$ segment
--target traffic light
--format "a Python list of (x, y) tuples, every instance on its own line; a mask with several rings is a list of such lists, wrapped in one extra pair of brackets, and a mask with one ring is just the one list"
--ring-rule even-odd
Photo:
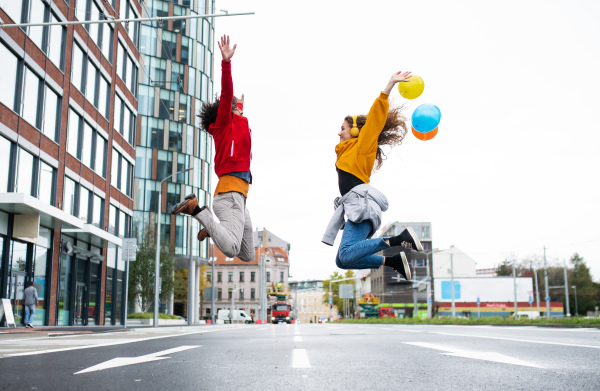
[(363, 274), (362, 279), (363, 282), (367, 280), (366, 279), (367, 275), (365, 274)]

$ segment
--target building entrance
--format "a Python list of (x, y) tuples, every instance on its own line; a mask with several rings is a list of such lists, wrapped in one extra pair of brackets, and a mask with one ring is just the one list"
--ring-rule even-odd
[(87, 325), (88, 316), (87, 315), (87, 306), (88, 308), (86, 291), (87, 291), (86, 285), (82, 283), (77, 283), (76, 285), (74, 301), (74, 314), (73, 325)]

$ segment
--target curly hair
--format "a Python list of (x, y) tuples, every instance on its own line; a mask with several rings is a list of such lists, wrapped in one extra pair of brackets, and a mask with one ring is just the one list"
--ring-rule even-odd
[[(214, 123), (216, 121), (220, 99), (219, 97), (215, 95), (215, 101), (211, 103), (212, 102), (204, 102), (201, 107), (200, 114), (196, 115), (201, 119), (201, 126), (204, 131), (208, 131), (209, 125)], [(234, 95), (232, 103), (232, 112), (236, 107), (238, 99)]]
[[(376, 156), (376, 163), (374, 168), (374, 172), (381, 167), (386, 156), (381, 147), (384, 146), (388, 146), (393, 147), (401, 144), (407, 132), (407, 119), (403, 114), (404, 106), (402, 106), (391, 108), (388, 112), (385, 124), (378, 138), (377, 142), (378, 146)], [(367, 115), (359, 115), (356, 120), (359, 131), (365, 124), (367, 119)], [(352, 116), (347, 116), (344, 120), (349, 123), (352, 128), (353, 120)]]

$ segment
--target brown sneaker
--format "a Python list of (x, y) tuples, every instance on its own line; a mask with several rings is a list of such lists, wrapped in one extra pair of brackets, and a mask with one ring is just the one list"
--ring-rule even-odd
[(197, 198), (195, 194), (190, 194), (185, 197), (185, 200), (175, 205), (171, 210), (171, 214), (175, 215), (182, 214), (190, 215), (194, 215), (194, 212), (198, 206), (198, 202)]
[(210, 236), (205, 228), (204, 228), (198, 233), (197, 237), (200, 242), (201, 242), (207, 238), (207, 237), (211, 237)]

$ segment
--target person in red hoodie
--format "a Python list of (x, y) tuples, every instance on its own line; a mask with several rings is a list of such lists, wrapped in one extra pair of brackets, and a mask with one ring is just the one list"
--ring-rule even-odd
[(218, 248), (228, 257), (237, 257), (246, 262), (254, 261), (254, 254), (252, 223), (246, 203), (249, 186), (252, 182), (250, 166), (252, 156), (251, 149), (251, 133), (247, 118), (243, 116), (243, 94), (241, 101), (234, 97), (231, 69), (231, 61), (237, 46), (230, 47), (229, 36), (223, 36), (218, 43), (222, 56), (221, 96), (213, 103), (203, 103), (200, 115), (203, 129), (213, 137), (215, 148), (214, 167), (219, 180), (214, 194), (213, 208), (219, 222), (215, 220), (212, 211), (205, 206), (200, 207), (195, 194), (187, 195), (184, 200), (173, 207), (171, 213), (192, 215), (205, 227), (197, 234), (200, 241), (210, 236)]

